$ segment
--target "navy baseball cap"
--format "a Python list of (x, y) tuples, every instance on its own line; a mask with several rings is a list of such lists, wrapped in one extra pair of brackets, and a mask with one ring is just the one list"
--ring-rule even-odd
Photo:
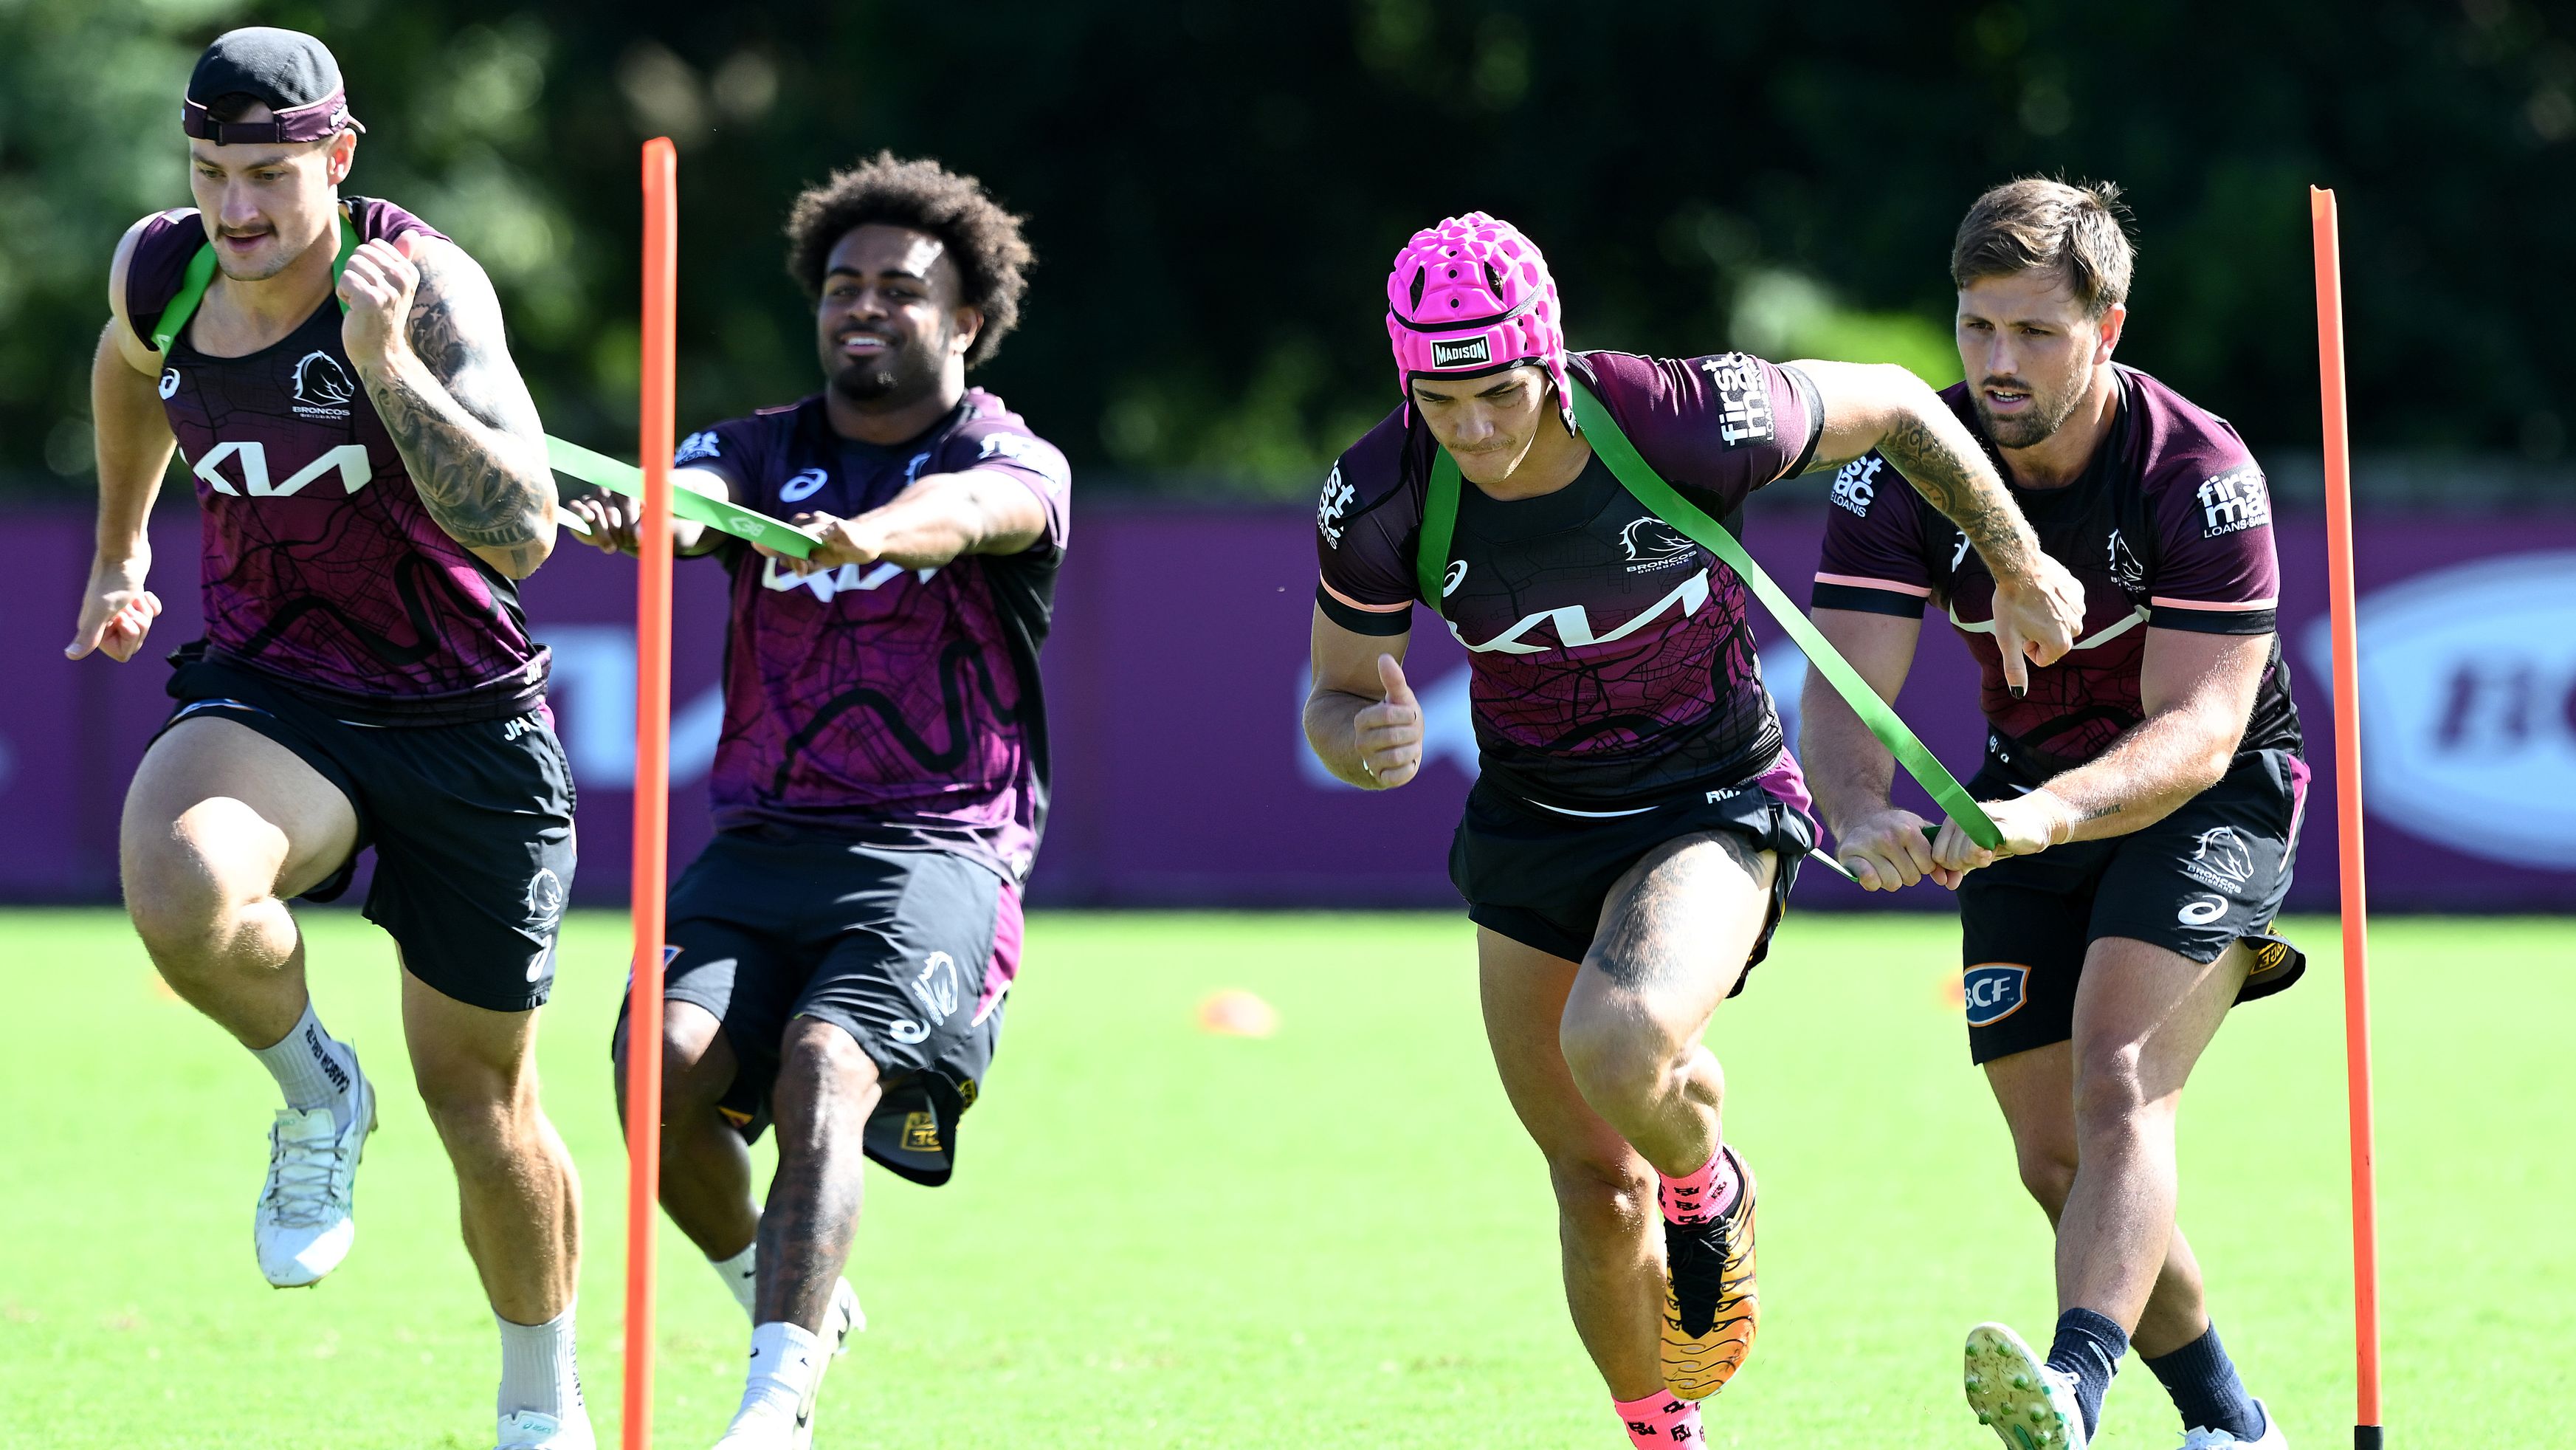
[[(226, 32), (209, 45), (197, 62), (183, 99), (183, 130), (188, 136), (221, 145), (305, 142), (325, 139), (344, 129), (365, 130), (349, 112), (340, 70), (330, 51), (314, 36), (274, 27), (247, 27)], [(269, 107), (272, 119), (255, 122), (220, 122), (208, 110), (227, 96), (247, 95)]]

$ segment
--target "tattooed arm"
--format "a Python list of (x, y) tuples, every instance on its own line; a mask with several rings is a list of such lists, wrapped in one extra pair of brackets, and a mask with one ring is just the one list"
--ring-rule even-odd
[(1988, 853), (1969, 840), (1955, 822), (1945, 822), (1932, 852), (1946, 870), (1974, 869), (2005, 856), (2029, 854), (2057, 844), (2116, 836), (2145, 829), (2219, 782), (2232, 763), (2268, 667), (2273, 635), (2219, 635), (2150, 627), (2146, 634), (2140, 678), (2143, 719), (2097, 757), (2014, 799), (1991, 802), (1986, 810), (2004, 837), (2002, 849)]
[(2016, 697), (2027, 688), (2027, 660), (2045, 666), (2064, 655), (2081, 629), (2084, 601), (2081, 587), (2063, 566), (2047, 556), (1977, 440), (1928, 386), (1902, 367), (1803, 360), (1792, 365), (1813, 379), (1825, 414), (1816, 454), (1821, 460), (1848, 461), (1876, 449), (1939, 511), (1956, 523), (1978, 550), (1996, 581), (1995, 628), (2005, 678)]
[(343, 324), (343, 342), (430, 515), (446, 533), (507, 578), (524, 578), (546, 560), (554, 544), (557, 500), (538, 413), (507, 352), (499, 303), (483, 270), (452, 243), (409, 232), (394, 241), (369, 241), (352, 254), (338, 290), (349, 309)]

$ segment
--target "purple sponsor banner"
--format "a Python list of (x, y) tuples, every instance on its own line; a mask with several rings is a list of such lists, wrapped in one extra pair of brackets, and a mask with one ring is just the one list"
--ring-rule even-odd
[[(1078, 518), (1046, 659), (1056, 797), (1031, 896), (1039, 904), (1454, 905), (1445, 870), (1450, 833), (1474, 769), (1463, 650), (1421, 612), (1406, 673), (1433, 717), (1426, 770), (1401, 792), (1365, 793), (1324, 778), (1305, 752), (1298, 723), (1314, 577), (1311, 521), (1302, 510), (1092, 506)], [(2408, 910), (2576, 910), (2576, 708), (2576, 517), (2510, 520), (2379, 515), (2362, 521), (2360, 561), (2373, 905)], [(61, 659), (90, 548), (87, 518), (62, 511), (0, 515), (16, 566), (0, 575), (0, 662), (10, 683), (0, 713), (0, 900), (114, 899), (117, 810), (135, 762), (166, 712), (164, 655), (197, 633), (195, 515), (182, 508), (155, 522), (156, 586), (167, 608), (143, 657), (128, 665)], [(554, 705), (581, 791), (578, 901), (615, 904), (626, 894), (633, 750), (632, 565), (569, 542), (522, 590), (537, 635), (556, 650)], [(2294, 908), (2335, 906), (2334, 774), (2325, 664), (2323, 525), (2311, 515), (2283, 518), (2283, 631), (2316, 768)], [(725, 589), (713, 560), (678, 565), (671, 858), (684, 864), (706, 838), (705, 772), (716, 738)], [(1963, 777), (1975, 769), (1983, 740), (1967, 653), (1935, 618), (1898, 709)], [(1820, 508), (1774, 506), (1755, 512), (1750, 548), (1795, 597), (1804, 598), (1824, 522)], [(1947, 907), (1936, 890), (1871, 897), (1817, 868), (1801, 876), (1799, 902), (1812, 907)], [(1767, 621), (1760, 624), (1766, 673), (1792, 706), (1804, 664)]]

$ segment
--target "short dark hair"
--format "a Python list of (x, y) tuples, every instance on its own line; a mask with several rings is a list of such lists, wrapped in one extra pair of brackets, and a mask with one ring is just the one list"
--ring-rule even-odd
[(2089, 316), (2100, 319), (2111, 306), (2126, 303), (2136, 251), (2124, 225), (2127, 215), (2118, 185), (2108, 182), (2069, 183), (2045, 178), (2021, 178), (1987, 190), (1970, 208), (1955, 237), (1951, 263), (1953, 282), (1963, 289), (1975, 280), (2036, 269), (2057, 270)]
[(866, 224), (897, 225), (939, 239), (963, 279), (964, 301), (980, 311), (984, 322), (965, 360), (970, 367), (988, 360), (1016, 323), (1027, 270), (1036, 260), (1022, 233), (1022, 219), (995, 203), (975, 177), (956, 174), (930, 159), (899, 160), (888, 150), (801, 193), (793, 204), (787, 224), (789, 273), (810, 297), (819, 297), (831, 251), (851, 230)]

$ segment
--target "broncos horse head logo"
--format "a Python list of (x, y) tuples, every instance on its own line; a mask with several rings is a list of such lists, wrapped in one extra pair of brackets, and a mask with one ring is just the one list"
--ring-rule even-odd
[(2256, 865), (2243, 837), (2234, 828), (2222, 826), (2203, 831), (2198, 838), (2194, 859), (2213, 875), (2223, 879), (2233, 886), (2240, 886), (2252, 879)]
[(1623, 530), (1621, 538), (1626, 557), (1631, 564), (1650, 565), (1683, 558), (1696, 546), (1686, 537), (1659, 517), (1646, 516), (1631, 521)]
[(340, 406), (348, 404), (355, 395), (355, 386), (338, 361), (324, 351), (316, 350), (303, 356), (296, 365), (293, 376), (293, 392), (298, 402), (313, 406)]

